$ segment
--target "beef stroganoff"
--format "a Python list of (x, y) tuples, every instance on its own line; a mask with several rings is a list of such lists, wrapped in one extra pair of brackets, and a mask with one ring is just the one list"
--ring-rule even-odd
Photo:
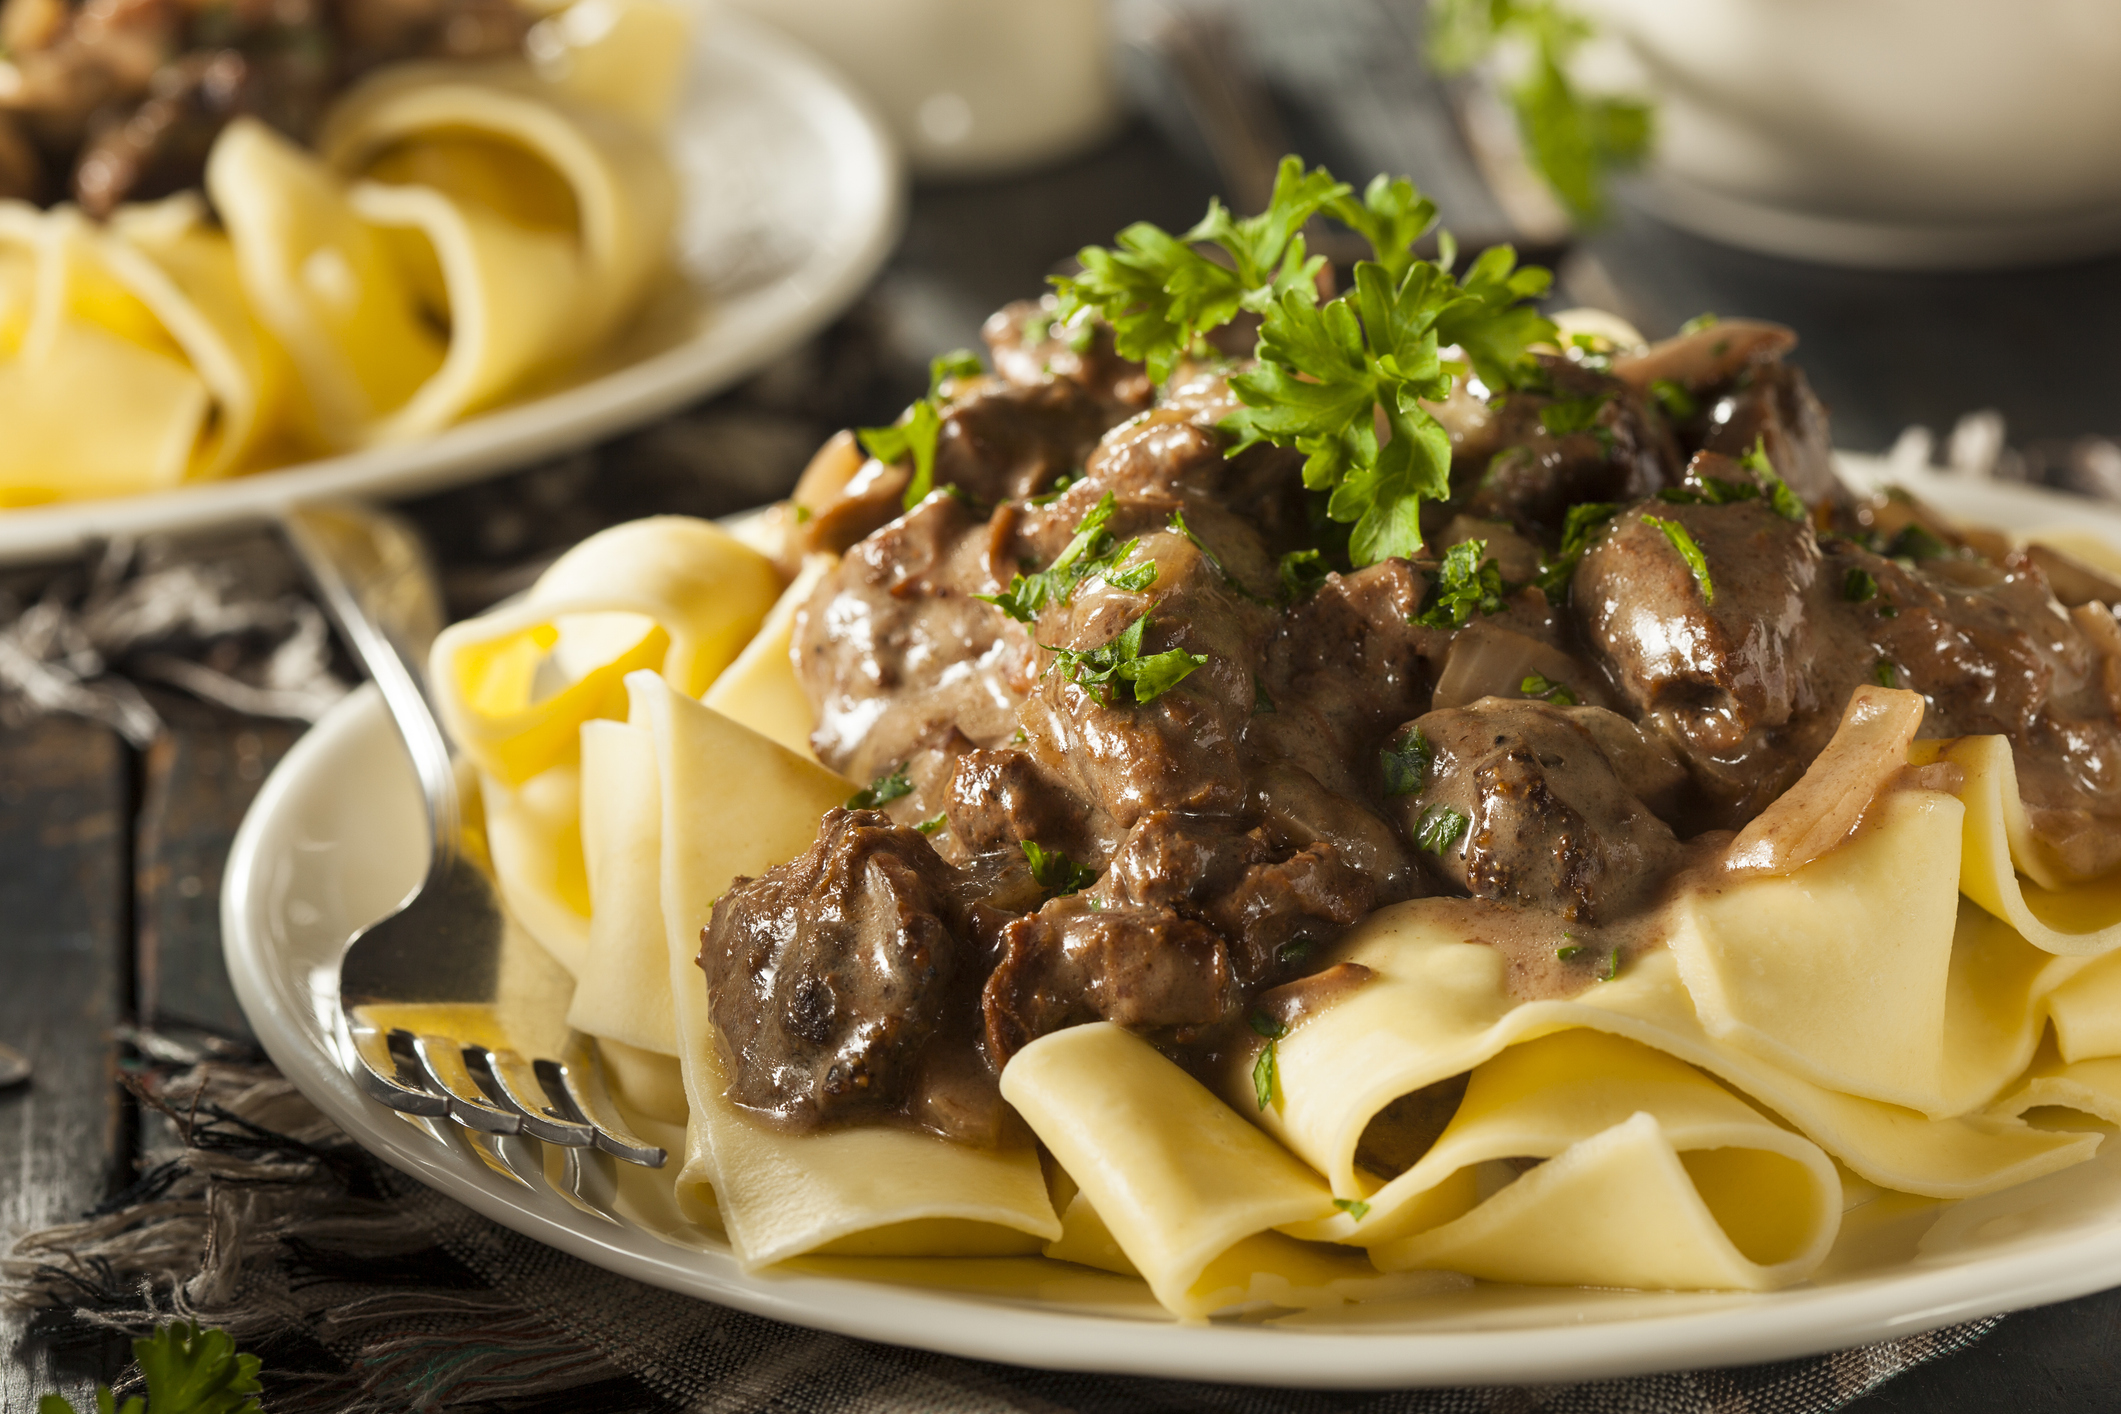
[[(1184, 239), (1136, 226), (1044, 300), (1011, 305), (987, 324), (988, 361), (951, 355), (901, 422), (828, 443), (789, 501), (733, 532), (673, 517), (618, 526), (565, 555), (522, 601), (446, 631), (432, 665), (446, 720), (483, 782), (485, 842), (510, 911), (576, 978), (571, 1024), (599, 1038), (625, 1101), (688, 1132), (678, 1202), (754, 1267), (808, 1255), (1040, 1255), (1137, 1277), (1178, 1317), (1368, 1300), (1475, 1280), (1667, 1289), (1774, 1290), (1817, 1271), (1855, 1194), (1981, 1195), (2084, 1161), (2121, 1113), (2121, 588), (2105, 565), (1946, 520), (1904, 494), (1857, 495), (1836, 474), (1826, 418), (1777, 326), (1722, 319), (1648, 345), (1610, 316), (1537, 314), (1545, 276), (1493, 251), (1460, 270), (1415, 255), (1434, 212), (1405, 181), (1351, 189), (1287, 163), (1270, 211), (1240, 221), (1218, 206)], [(1376, 246), (1339, 295), (1300, 232), (1324, 215)]]

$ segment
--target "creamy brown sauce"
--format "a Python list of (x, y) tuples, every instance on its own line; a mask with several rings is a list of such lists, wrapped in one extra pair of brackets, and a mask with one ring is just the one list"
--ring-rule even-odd
[[(843, 446), (799, 490), (810, 548), (848, 548), (797, 618), (793, 658), (817, 713), (819, 758), (856, 779), (904, 781), (878, 812), (835, 813), (809, 856), (734, 887), (717, 906), (702, 949), (737, 1101), (793, 1127), (898, 1121), (988, 1143), (1000, 1132), (999, 1068), (1039, 1035), (1097, 1019), (1128, 1026), (1204, 1076), (1255, 1056), (1274, 1027), (1299, 1027), (1367, 984), (1363, 968), (1332, 964), (1335, 940), (1381, 905), (1429, 895), (1466, 898), (1467, 940), (1498, 950), (1516, 998), (1578, 996), (1663, 945), (1677, 891), (1726, 886), (1729, 861), (1775, 872), (1821, 856), (1860, 830), (1880, 790), (1947, 786), (1949, 769), (1904, 767), (1909, 739), (1996, 732), (2012, 741), (2034, 831), (2083, 877), (2121, 865), (2121, 629), (2055, 599), (2039, 561), (1920, 520), (1901, 502), (1861, 503), (1835, 480), (1826, 420), (1774, 327), (1733, 323), (1616, 361), (1617, 377), (1554, 357), (1543, 390), (1439, 405), (1454, 444), (1453, 495), (1423, 510), (1431, 552), (1357, 568), (1302, 486), (1298, 456), (1263, 446), (1231, 459), (1216, 425), (1235, 405), (1217, 370), (1192, 370), (1159, 397), (1102, 337), (1086, 351), (1026, 353), (1027, 305), (989, 323), (997, 376), (962, 383), (945, 408), (936, 479), (957, 489), (900, 512), (904, 467), (849, 467)], [(1500, 585), (1454, 620), (1436, 601), (1451, 535), (1488, 539)], [(1120, 643), (1189, 665), (1147, 701), (1112, 670)], [(1619, 503), (1574, 563), (1556, 562), (1569, 509), (1587, 502)], [(1760, 444), (1801, 508), (1726, 493), (1761, 484), (1735, 458)], [(1543, 411), (1559, 398), (1599, 400), (1595, 432), (1549, 433)], [(1643, 391), (1652, 376), (1686, 382), (1697, 412), (1677, 422)], [(1852, 705), (1884, 713), (1871, 737), (1836, 738)], [(1700, 569), (1674, 550), (1679, 531), (1701, 552)]]

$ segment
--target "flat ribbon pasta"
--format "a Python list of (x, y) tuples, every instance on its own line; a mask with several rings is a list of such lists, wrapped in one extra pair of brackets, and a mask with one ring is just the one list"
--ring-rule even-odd
[(487, 847), (493, 862), (497, 887), (510, 914), (570, 975), (581, 976), (589, 947), (591, 900), (581, 834), (581, 772), (577, 762), (563, 762), (511, 788), (490, 776), (480, 777)]
[(818, 584), (838, 563), (837, 555), (807, 555), (802, 568), (749, 643), (706, 692), (705, 704), (797, 753), (815, 759), (809, 739), (815, 727), (814, 711), (794, 669), (791, 648), (796, 613), (809, 601)]
[(654, 739), (647, 729), (604, 719), (582, 724), (580, 829), (591, 909), (587, 937), (568, 1015), (571, 1027), (643, 1051), (676, 1057), (678, 1045), (666, 934), (660, 908), (661, 802)]
[(197, 199), (178, 197), (151, 207), (127, 209), (108, 229), (94, 227), (70, 206), (44, 212), (18, 202), (0, 202), (0, 426), (0, 505), (135, 493), (229, 473), (277, 429), (285, 380), (277, 354), (252, 321), (243, 304), (227, 239), (203, 225)]
[(627, 712), (624, 678), (638, 669), (657, 670), (688, 697), (703, 693), (744, 648), (776, 601), (780, 583), (770, 561), (708, 521), (670, 516), (630, 522), (593, 535), (556, 560), (521, 602), (447, 628), (435, 641), (429, 667), (438, 707), (455, 742), (485, 773), (510, 786), (578, 757), (581, 724), (595, 718), (623, 718)]
[(906, 1129), (865, 1127), (790, 1135), (730, 1104), (696, 954), (714, 902), (738, 875), (755, 876), (809, 848), (822, 812), (844, 801), (855, 785), (674, 690), (660, 675), (643, 672), (628, 677), (632, 723), (653, 735), (662, 803), (660, 906), (668, 942), (669, 981), (690, 1116), (686, 1162), (677, 1180), (680, 1208), (700, 1219), (717, 1214), (740, 1261), (753, 1268), (805, 1254), (884, 1255), (996, 1255), (1034, 1252), (1061, 1233), (1035, 1152), (1029, 1145), (989, 1151)]
[(2015, 764), (2007, 738), (1981, 736), (1920, 745), (1964, 771), (1964, 785), (1959, 793), (1966, 806), (1960, 890), (1981, 906), (2019, 931), (2031, 944), (2049, 953), (2081, 956), (2102, 954), (2121, 947), (2121, 874), (2088, 883), (2067, 884), (2033, 838), (2018, 786)]
[(676, 188), (658, 139), (621, 113), (574, 101), (538, 79), (527, 66), (500, 64), (468, 71), (461, 65), (406, 63), (380, 71), (347, 92), (328, 115), (316, 145), (323, 159), (345, 175), (423, 184), (460, 203), (479, 205), (522, 227), (565, 232), (579, 253), (579, 275), (566, 340), (574, 353), (585, 352), (632, 314), (654, 278), (664, 269), (676, 210)]
[[(1039, 1038), (1013, 1057), (1002, 1075), (1002, 1092), (1080, 1188), (1060, 1240), (1046, 1249), (1050, 1255), (1141, 1274), (1164, 1307), (1189, 1320), (1245, 1305), (1317, 1306), (1386, 1293), (1391, 1287), (1362, 1256), (1295, 1240), (1272, 1229), (1333, 1214), (1333, 1194), (1317, 1174), (1142, 1039), (1115, 1025), (1103, 1022), (1072, 1027)], [(1124, 1265), (1110, 1259), (1107, 1241), (1125, 1255)]]
[[(1587, 1027), (1624, 1036), (1701, 1067), (1768, 1108), (1859, 1174), (1887, 1188), (1949, 1199), (1993, 1191), (2081, 1161), (2096, 1143), (2095, 1136), (2050, 1134), (1982, 1115), (1931, 1121), (1913, 1110), (1835, 1092), (1709, 1037), (1669, 951), (1647, 953), (1611, 980), (1567, 1001), (1520, 1001), (1507, 992), (1503, 956), (1484, 944), (1466, 941), (1492, 925), (1483, 906), (1467, 899), (1422, 899), (1381, 910), (1351, 932), (1335, 955), (1378, 973), (1278, 1042), (1279, 1099), (1259, 1120), (1332, 1181), (1335, 1194), (1386, 1209), (1414, 1196), (1357, 1168), (1356, 1153), (1366, 1126), (1395, 1100), (1465, 1073), (1513, 1043), (1569, 1027)], [(1250, 1094), (1250, 1078), (1232, 1071), (1225, 1090), (1233, 1098)]]
[[(1842, 1194), (1832, 1163), (1817, 1146), (1777, 1126), (1686, 1064), (1634, 1042), (1577, 1028), (1511, 1046), (1474, 1070), (1455, 1116), (1427, 1153), (1395, 1183), (1422, 1195), (1383, 1214), (1382, 1228), (1425, 1228), (1380, 1244), (1361, 1220), (1348, 1240), (1364, 1242), (1380, 1267), (1438, 1266), (1489, 1279), (1543, 1284), (1769, 1290), (1803, 1279), (1824, 1259), (1838, 1229)], [(1543, 1161), (1482, 1201), (1473, 1190), (1478, 1166), (1514, 1158)]]

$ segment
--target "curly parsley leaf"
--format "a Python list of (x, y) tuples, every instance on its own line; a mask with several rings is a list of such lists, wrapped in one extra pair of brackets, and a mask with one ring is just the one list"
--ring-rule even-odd
[(1387, 746), (1380, 751), (1380, 764), (1384, 794), (1389, 798), (1417, 793), (1424, 786), (1432, 757), (1432, 748), (1423, 731), (1417, 726), (1396, 744)]
[(858, 429), (857, 437), (866, 452), (880, 461), (891, 465), (911, 457), (914, 469), (902, 499), (902, 508), (910, 511), (934, 491), (934, 469), (941, 428), (940, 404), (945, 383), (981, 375), (985, 371), (976, 354), (959, 348), (931, 360), (929, 392), (925, 398), (915, 401), (901, 422), (884, 427)]
[(1150, 617), (1145, 613), (1107, 644), (1085, 651), (1041, 645), (1056, 655), (1056, 665), (1069, 681), (1107, 705), (1128, 700), (1144, 706), (1167, 692), (1208, 661), (1206, 657), (1175, 648), (1158, 654), (1144, 655), (1140, 648)]
[[(1267, 211), (1239, 220), (1215, 199), (1200, 224), (1176, 237), (1149, 223), (1136, 223), (1119, 233), (1116, 250), (1089, 246), (1078, 252), (1079, 274), (1053, 279), (1059, 295), (1057, 317), (1075, 324), (1092, 311), (1112, 327), (1119, 356), (1144, 363), (1155, 382), (1166, 381), (1179, 360), (1195, 352), (1202, 336), (1247, 310), (1259, 312), (1291, 290), (1310, 289), (1325, 258), (1309, 255), (1300, 229), (1318, 212), (1350, 191), (1322, 168), (1309, 171), (1294, 156), (1282, 159)], [(1211, 242), (1223, 249), (1229, 264), (1213, 261), (1194, 247)]]
[(867, 787), (851, 795), (846, 802), (846, 809), (873, 810), (912, 793), (914, 788), (907, 774), (905, 763), (901, 763), (884, 775), (878, 777)]
[[(119, 1405), (107, 1385), (96, 1388), (97, 1408), (105, 1414), (258, 1414), (261, 1385), (257, 1378), (261, 1363), (257, 1357), (237, 1352), (231, 1336), (190, 1322), (168, 1324), (131, 1345), (148, 1389), (145, 1400), (135, 1395)], [(39, 1402), (39, 1414), (76, 1414), (71, 1403), (57, 1395), (45, 1395)]]
[(1588, 24), (1552, 0), (1431, 0), (1429, 50), (1432, 65), (1445, 74), (1461, 73), (1484, 61), (1502, 42), (1513, 41), (1528, 50), (1530, 61), (1522, 75), (1506, 89), (1530, 161), (1572, 214), (1585, 224), (1597, 224), (1606, 214), (1605, 185), (1611, 171), (1637, 165), (1649, 150), (1652, 114), (1645, 103), (1631, 98), (1585, 94), (1567, 72), (1571, 56), (1592, 33)]
[(1497, 561), (1485, 557), (1486, 541), (1468, 539), (1450, 547), (1438, 569), (1434, 585), (1424, 608), (1413, 621), (1423, 626), (1440, 629), (1464, 628), (1476, 611), (1484, 615), (1499, 613), (1505, 608), (1505, 588)]
[(1642, 522), (1660, 530), (1686, 564), (1702, 591), (1704, 604), (1714, 604), (1715, 590), (1705, 555), (1684, 525), (1677, 521), (1643, 514)]
[(1402, 282), (1415, 262), (1414, 244), (1436, 224), (1437, 208), (1408, 178), (1390, 178), (1380, 173), (1369, 182), (1360, 201), (1347, 194), (1337, 198), (1328, 205), (1328, 213), (1364, 237), (1392, 283)]

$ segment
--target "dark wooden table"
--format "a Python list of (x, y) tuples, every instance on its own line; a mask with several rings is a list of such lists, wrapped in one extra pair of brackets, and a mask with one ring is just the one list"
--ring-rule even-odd
[[(0, 1039), (34, 1057), (35, 1083), (0, 1095), (0, 1235), (73, 1217), (132, 1179), (143, 1123), (117, 1082), (127, 1025), (248, 1035), (220, 962), (216, 911), (225, 846), (253, 792), (300, 730), (153, 692), (167, 731), (141, 752), (101, 725), (54, 717), (0, 730)], [(1129, 70), (1163, 124), (1140, 121), (1098, 153), (1028, 177), (918, 191), (903, 246), (871, 292), (828, 334), (739, 390), (625, 439), (490, 483), (407, 504), (439, 553), (455, 612), (469, 612), (518, 587), (559, 548), (602, 526), (648, 511), (720, 514), (782, 494), (813, 447), (837, 426), (887, 420), (919, 387), (931, 352), (976, 342), (978, 322), (997, 304), (1035, 289), (1058, 261), (1134, 219), (1189, 225), (1214, 189), (1198, 137), (1173, 120), (1152, 63), (1135, 54)], [(1804, 332), (1802, 359), (1835, 412), (1843, 445), (1879, 449), (1910, 421), (1942, 430), (1971, 408), (1998, 407), (2018, 434), (2055, 442), (2121, 430), (2121, 259), (2033, 272), (1962, 276), (1892, 276), (1807, 267), (1726, 250), (1626, 214), (1588, 244), (1627, 312), (1656, 336), (1702, 308), (1782, 319)], [(1390, 166), (1442, 191), (1467, 180), (1441, 135), (1437, 96), (1407, 75), (1408, 17), (1382, 0), (1242, 6), (1254, 48), (1305, 152), (1353, 178)], [(2121, 1291), (2011, 1316), (1991, 1338), (1854, 1402), (1858, 1412), (2012, 1410), (2029, 1414), (2121, 1408)], [(17, 1345), (20, 1318), (0, 1314), (0, 1412), (26, 1414), (46, 1389), (80, 1396), (123, 1360), (122, 1347), (56, 1365), (43, 1348)]]

